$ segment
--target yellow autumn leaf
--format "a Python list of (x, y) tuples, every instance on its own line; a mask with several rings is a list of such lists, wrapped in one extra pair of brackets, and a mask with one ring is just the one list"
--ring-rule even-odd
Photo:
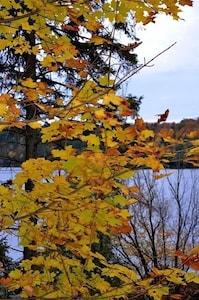
[(139, 285), (147, 288), (151, 285), (151, 282), (155, 279), (151, 278), (149, 278), (139, 281)]
[(162, 300), (162, 297), (169, 294), (169, 287), (165, 287), (160, 285), (156, 285), (155, 287), (149, 288), (148, 293), (149, 296), (153, 297), (154, 300)]
[(84, 209), (80, 214), (79, 216), (80, 220), (80, 222), (83, 222), (85, 224), (90, 223), (91, 219), (92, 221), (93, 215), (93, 211), (88, 209)]
[(174, 174), (174, 172), (169, 172), (171, 173), (166, 173), (154, 174), (153, 178), (156, 180), (166, 177), (167, 177)]
[(106, 118), (106, 113), (104, 108), (100, 108), (94, 111), (94, 113), (95, 117), (99, 119)]
[(186, 154), (186, 158), (187, 157), (194, 155), (199, 154), (199, 147), (195, 147), (189, 150), (188, 151)]
[(137, 201), (137, 199), (133, 198), (130, 199), (129, 198), (126, 204), (127, 205), (132, 205), (136, 203)]
[(99, 292), (103, 292), (101, 293), (105, 292), (110, 289), (110, 285), (107, 281), (103, 280), (99, 280), (99, 282), (96, 282), (95, 287), (101, 291)]
[(96, 94), (94, 92), (97, 87), (97, 86), (94, 82), (90, 80), (91, 81), (86, 81), (85, 85), (80, 89), (82, 90), (74, 90), (73, 92), (73, 96), (74, 100), (73, 101), (73, 105), (80, 105), (81, 101), (82, 101), (86, 102), (84, 101), (93, 100), (91, 99), (96, 98)]
[(64, 160), (66, 160), (71, 157), (75, 155), (77, 151), (77, 150), (72, 147), (72, 145), (68, 145), (70, 146), (67, 146), (63, 149), (65, 150), (59, 150), (53, 149), (52, 152), (53, 157), (58, 157)]
[(8, 107), (6, 103), (0, 103), (0, 116), (2, 117), (6, 115), (7, 113)]
[(190, 272), (186, 272), (186, 274), (184, 276), (186, 280), (186, 282), (193, 282), (199, 284), (199, 277), (197, 273)]
[(120, 195), (116, 195), (116, 197), (115, 195), (113, 199), (114, 203), (114, 204), (118, 205), (117, 204), (124, 206), (125, 204), (126, 206), (127, 200), (124, 196)]
[(42, 127), (42, 124), (38, 121), (30, 121), (32, 122), (28, 122), (28, 124), (30, 127), (34, 129), (38, 129)]
[(189, 253), (190, 255), (194, 254), (198, 254), (199, 252), (199, 246), (196, 246), (190, 250)]
[(30, 88), (36, 88), (37, 87), (37, 83), (32, 80), (34, 79), (30, 78), (26, 78), (28, 79), (22, 80), (20, 82), (22, 85), (23, 86)]
[(114, 135), (113, 133), (109, 131), (108, 133), (107, 131), (107, 136), (104, 137), (104, 141), (107, 147), (111, 147), (112, 148), (117, 146), (118, 144), (118, 142), (114, 141)]
[(131, 281), (136, 281), (138, 278), (136, 273), (132, 270), (124, 266), (118, 264), (114, 264), (113, 263), (111, 272), (116, 272), (115, 275), (120, 277), (120, 276), (124, 279), (125, 276), (126, 278), (125, 280), (127, 283), (126, 279), (130, 280)]
[(91, 41), (90, 39), (89, 43), (94, 43), (96, 45), (100, 45), (105, 43), (110, 44), (111, 44), (111, 41), (105, 38), (104, 38), (97, 36), (92, 36)]
[(151, 155), (149, 154), (146, 158), (142, 158), (142, 157), (134, 159), (132, 160), (135, 161), (139, 166), (139, 164), (147, 167), (151, 169), (155, 172), (159, 172), (160, 170), (164, 169), (164, 167), (162, 163), (157, 159), (155, 155)]
[(47, 68), (51, 71), (57, 71), (58, 69), (58, 65), (56, 60), (55, 57), (54, 57), (49, 54), (47, 55), (42, 59), (41, 64), (42, 66)]
[(34, 101), (38, 100), (38, 96), (39, 96), (37, 91), (33, 89), (29, 89), (24, 92), (24, 93), (26, 96), (28, 101)]
[(115, 177), (117, 178), (122, 179), (124, 180), (125, 179), (133, 178), (132, 177), (134, 173), (134, 171), (132, 170), (125, 169), (127, 170), (121, 173), (123, 174), (119, 174)]
[(100, 142), (99, 137), (94, 134), (91, 134), (87, 136), (81, 136), (81, 140), (87, 142), (88, 145), (97, 146), (101, 145), (100, 144)]
[(146, 129), (142, 131), (139, 135), (139, 140), (144, 141), (149, 138), (153, 138), (154, 136), (154, 132), (151, 130)]
[(114, 91), (110, 91), (109, 93), (103, 96), (103, 100), (105, 105), (109, 105), (114, 104), (112, 105), (120, 106), (120, 105), (124, 100), (124, 98), (120, 96), (116, 95)]
[(162, 275), (162, 270), (157, 269), (159, 268), (153, 267), (151, 269), (150, 275), (153, 277), (157, 277)]
[(48, 111), (48, 106), (44, 105), (45, 104), (35, 103), (36, 106), (40, 109), (45, 112), (46, 111)]
[[(10, 46), (11, 44), (11, 42), (9, 40), (5, 39), (1, 39), (0, 48), (0, 50), (6, 49), (5, 48)], [(5, 31), (5, 28), (4, 29)]]
[(18, 278), (22, 277), (22, 273), (21, 270), (17, 269), (15, 270), (14, 270), (9, 273), (9, 277), (14, 279), (18, 279)]
[(4, 125), (0, 124), (0, 131), (1, 131), (9, 126), (10, 125)]
[(111, 79), (109, 74), (107, 74), (104, 76), (99, 78), (99, 81), (100, 85), (107, 87), (112, 87), (114, 85), (115, 81), (114, 79)]

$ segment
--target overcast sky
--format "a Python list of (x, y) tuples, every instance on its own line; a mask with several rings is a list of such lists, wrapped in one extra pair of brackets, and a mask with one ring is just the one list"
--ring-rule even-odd
[(162, 16), (158, 17), (156, 23), (148, 25), (143, 29), (139, 24), (137, 27), (137, 36), (144, 42), (136, 50), (140, 63), (150, 59), (175, 42), (177, 42), (177, 44), (159, 57), (153, 62), (153, 66), (145, 68), (136, 75), (129, 81), (127, 86), (128, 92), (134, 95), (139, 96), (143, 95), (144, 99), (141, 106), (140, 115), (147, 121), (153, 121), (157, 120), (156, 114), (164, 112), (168, 107), (170, 110), (168, 121), (178, 121), (187, 118), (195, 118), (199, 117), (199, 0), (195, 0), (193, 8), (186, 6), (181, 16), (185, 21), (173, 21), (170, 17)]

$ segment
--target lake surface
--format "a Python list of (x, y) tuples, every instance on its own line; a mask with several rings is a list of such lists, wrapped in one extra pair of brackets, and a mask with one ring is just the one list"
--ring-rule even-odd
[[(20, 167), (15, 168), (11, 167), (3, 167), (1, 168), (0, 169), (0, 184), (5, 182), (6, 181), (14, 178), (17, 173), (21, 170)], [(199, 169), (184, 169), (180, 171), (183, 173), (184, 178), (185, 178), (190, 182), (193, 178), (194, 177), (199, 179)], [(165, 174), (169, 174), (169, 176), (168, 178), (173, 181), (174, 181), (177, 179), (178, 175), (178, 170), (174, 169), (166, 169), (168, 170), (164, 170), (160, 173)], [(158, 179), (159, 182), (163, 182), (167, 181), (166, 177), (162, 177), (164, 178)], [(148, 170), (144, 170), (147, 172), (152, 173), (152, 171)]]
[(8, 180), (12, 180), (15, 176), (21, 169), (22, 168), (17, 167), (19, 168), (3, 167), (1, 168), (0, 169), (0, 184), (4, 183)]

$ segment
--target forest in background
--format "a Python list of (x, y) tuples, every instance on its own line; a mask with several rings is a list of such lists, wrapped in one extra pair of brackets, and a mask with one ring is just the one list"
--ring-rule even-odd
[[(176, 145), (174, 152), (176, 149), (176, 156), (169, 164), (169, 168), (174, 168), (185, 167), (192, 168), (193, 166), (187, 163), (183, 163), (183, 157), (184, 153), (183, 149), (189, 148), (189, 141), (199, 138), (199, 118), (195, 119), (189, 119), (184, 119), (179, 122), (165, 122), (160, 124), (156, 123), (146, 123), (147, 128), (154, 131), (156, 134), (162, 130), (167, 131), (169, 135), (176, 139), (184, 139), (184, 145)], [(25, 161), (25, 150), (26, 152), (25, 135), (23, 129), (15, 128), (11, 128), (0, 132), (0, 167), (19, 167), (21, 163)], [(51, 153), (52, 149), (60, 149), (64, 148), (66, 144), (72, 144), (75, 149), (80, 149), (84, 146), (83, 142), (77, 139), (72, 140), (68, 141), (64, 140), (54, 142), (44, 143), (38, 143), (37, 148), (37, 153), (38, 157), (44, 157), (47, 159), (52, 159)], [(38, 129), (38, 136), (40, 136), (40, 129)]]
[[(199, 135), (199, 118), (195, 119), (189, 118), (185, 118), (187, 119), (184, 119), (179, 122), (165, 122), (160, 124), (156, 123), (147, 123), (148, 128), (149, 128), (155, 131), (155, 132), (159, 132), (163, 128), (168, 130), (172, 129), (173, 130), (176, 137), (185, 138), (189, 138), (189, 139), (193, 138), (197, 138)], [(193, 134), (194, 131), (194, 136)]]

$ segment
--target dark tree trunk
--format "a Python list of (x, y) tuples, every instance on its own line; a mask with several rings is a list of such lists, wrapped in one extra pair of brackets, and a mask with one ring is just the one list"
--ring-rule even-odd
[[(25, 160), (26, 160), (37, 157), (37, 146), (40, 141), (37, 129), (34, 129), (27, 125), (25, 127), (26, 150)], [(36, 80), (36, 56), (33, 54), (24, 53), (25, 65), (25, 71), (24, 69), (23, 79), (30, 78), (34, 81)], [(30, 102), (26, 102), (25, 107), (25, 114), (26, 120), (34, 120), (37, 118), (38, 112), (36, 106)], [(29, 43), (31, 47), (35, 46), (35, 32), (27, 33), (25, 31), (24, 35), (26, 39)], [(30, 259), (31, 257), (36, 255), (35, 251), (31, 250), (26, 247), (25, 246), (23, 253), (24, 259)], [(25, 189), (27, 192), (31, 192), (34, 187), (34, 182), (29, 177), (25, 185)], [(31, 217), (29, 222), (32, 222), (36, 224), (36, 217)]]

